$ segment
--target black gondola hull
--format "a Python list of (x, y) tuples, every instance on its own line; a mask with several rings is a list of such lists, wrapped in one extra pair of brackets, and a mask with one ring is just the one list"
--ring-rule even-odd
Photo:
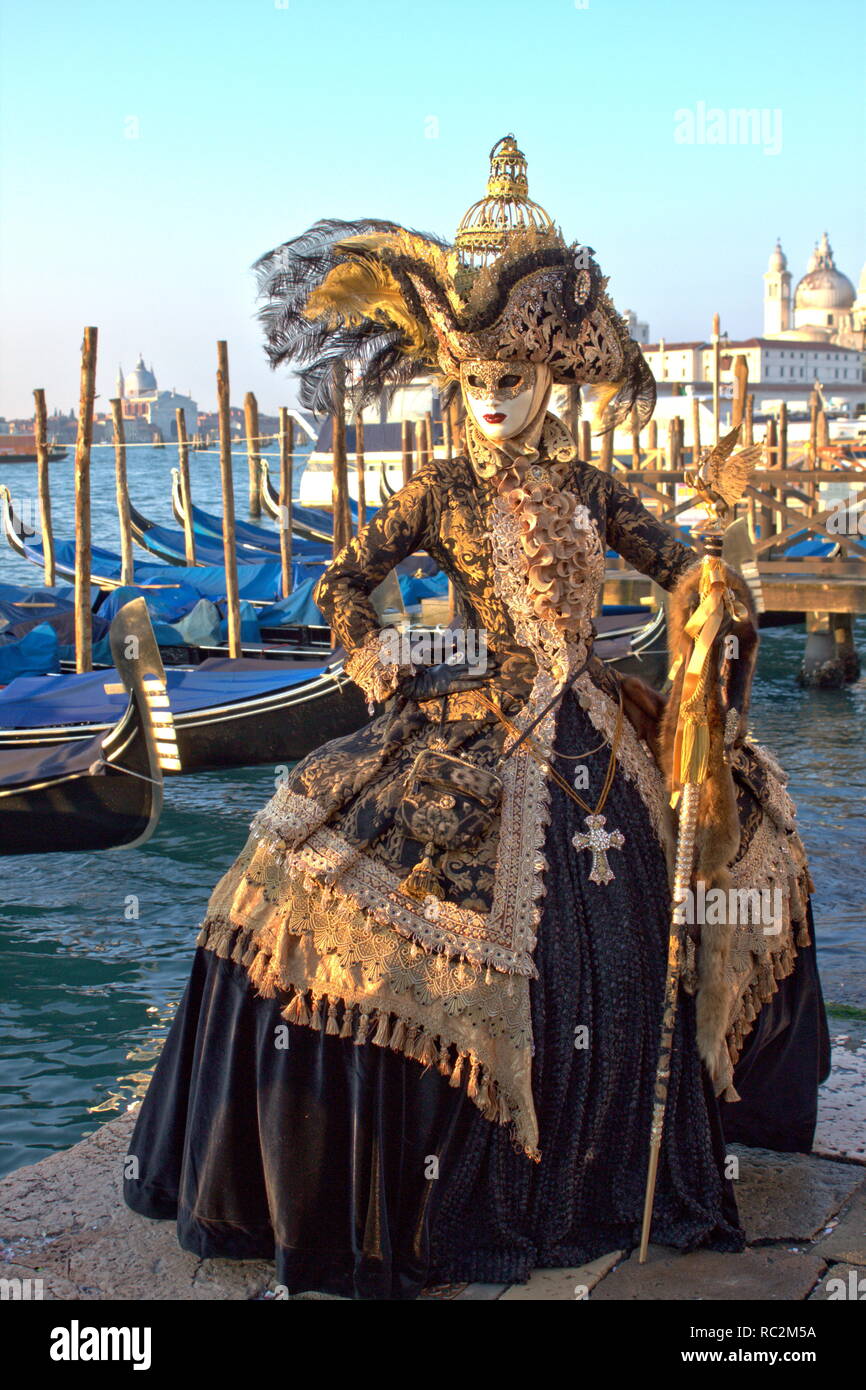
[(165, 676), (144, 601), (139, 598), (126, 605), (117, 616), (111, 628), (112, 655), (129, 700), (124, 713), (115, 724), (101, 728), (57, 729), (58, 738), (44, 737), (46, 730), (31, 730), (32, 741), (13, 737), (21, 731), (4, 730), (5, 740), (0, 741), (0, 855), (94, 851), (135, 845), (147, 839), (157, 824), (162, 808), (162, 766), (178, 766), (170, 712), (166, 709)]

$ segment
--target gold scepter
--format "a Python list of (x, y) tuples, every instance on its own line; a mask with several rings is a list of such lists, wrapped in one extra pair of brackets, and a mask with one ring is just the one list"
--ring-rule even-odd
[(646, 1261), (651, 1229), (654, 1199), (670, 1079), (672, 1048), (678, 1001), (684, 921), (684, 907), (691, 884), (701, 789), (708, 772), (709, 740), (707, 702), (714, 644), (727, 614), (737, 619), (747, 616), (726, 582), (722, 554), (724, 533), (764, 447), (761, 443), (733, 453), (741, 428), (741, 421), (711, 450), (705, 451), (698, 471), (684, 473), (686, 483), (694, 488), (707, 514), (707, 525), (696, 533), (704, 548), (699, 591), (701, 601), (684, 629), (694, 644), (683, 678), (674, 744), (671, 805), (678, 806), (678, 824), (665, 993), (655, 1085), (639, 1263)]

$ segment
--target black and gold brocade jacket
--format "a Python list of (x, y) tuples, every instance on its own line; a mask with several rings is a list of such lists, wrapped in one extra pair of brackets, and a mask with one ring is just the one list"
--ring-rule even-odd
[[(427, 551), (454, 584), (457, 609), (465, 626), (485, 631), (488, 651), (496, 659), (503, 687), (516, 697), (528, 692), (536, 666), (533, 656), (516, 642), (509, 612), (495, 591), (489, 525), (495, 485), (477, 476), (468, 457), (461, 456), (449, 461), (437, 460), (419, 469), (370, 521), (360, 537), (354, 537), (332, 563), (315, 590), (315, 600), (349, 654), (360, 647), (381, 625), (369, 596), (398, 562), (418, 551)], [(605, 545), (668, 591), (697, 558), (616, 479), (583, 462), (575, 460), (565, 481), (587, 508)], [(591, 667), (597, 680), (604, 681), (602, 663), (593, 660)]]

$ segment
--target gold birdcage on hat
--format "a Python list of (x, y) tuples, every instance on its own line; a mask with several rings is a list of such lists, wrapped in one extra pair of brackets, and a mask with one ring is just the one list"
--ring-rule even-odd
[(554, 229), (552, 220), (544, 209), (528, 197), (527, 160), (510, 133), (496, 143), (490, 153), (490, 172), (485, 196), (470, 207), (461, 220), (455, 238), (460, 264), (474, 268), (483, 267), (500, 254), (510, 233), (532, 230), (542, 233), (551, 233)]

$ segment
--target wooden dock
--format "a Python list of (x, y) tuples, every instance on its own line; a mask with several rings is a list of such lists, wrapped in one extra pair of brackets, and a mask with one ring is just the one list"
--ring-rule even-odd
[[(810, 440), (790, 448), (785, 412), (768, 422), (765, 438), (765, 467), (756, 471), (738, 514), (748, 517), (766, 609), (770, 615), (802, 615), (809, 637), (800, 679), (807, 684), (836, 687), (858, 678), (860, 666), (853, 638), (853, 618), (866, 612), (866, 466), (846, 457), (844, 445), (829, 445), (821, 408), (813, 406)], [(630, 456), (617, 455), (605, 439), (595, 457), (587, 450), (588, 430), (582, 432), (582, 457), (626, 484), (658, 519), (673, 525), (695, 505), (692, 490), (682, 499), (686, 471), (695, 468), (701, 449), (683, 445), (683, 417), (671, 418), (667, 443), (660, 444), (654, 422), (649, 423), (647, 447), (633, 430)], [(791, 555), (790, 546), (805, 539), (829, 542), (833, 551), (825, 556)], [(826, 506), (820, 501), (820, 484), (842, 485), (847, 491), (847, 500)], [(622, 601), (638, 592), (626, 561), (622, 561)], [(752, 443), (751, 409), (746, 409), (743, 443)]]

